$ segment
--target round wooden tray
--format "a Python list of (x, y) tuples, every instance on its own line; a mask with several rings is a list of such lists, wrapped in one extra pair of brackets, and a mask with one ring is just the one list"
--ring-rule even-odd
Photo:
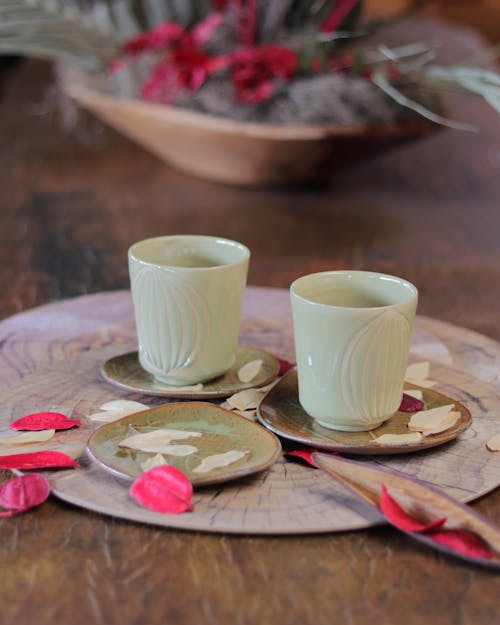
[[(365, 528), (384, 522), (376, 511), (361, 503), (320, 471), (281, 458), (269, 471), (228, 484), (197, 490), (193, 501), (196, 511), (180, 515), (161, 515), (139, 507), (128, 497), (128, 484), (90, 461), (84, 454), (86, 440), (97, 425), (83, 418), (107, 400), (129, 398), (154, 406), (164, 403), (165, 399), (121, 391), (103, 380), (99, 372), (99, 365), (110, 356), (135, 348), (135, 333), (130, 295), (126, 291), (86, 296), (41, 307), (15, 316), (0, 323), (0, 389), (2, 404), (1, 429), (7, 429), (9, 421), (27, 413), (47, 409), (55, 409), (84, 419), (83, 427), (57, 434), (51, 447), (82, 456), (82, 469), (54, 472), (49, 475), (54, 493), (63, 500), (88, 509), (126, 519), (180, 529), (251, 534), (291, 534), (326, 532)], [(375, 462), (435, 485), (463, 502), (470, 501), (494, 489), (499, 483), (500, 455), (486, 451), (485, 441), (500, 429), (500, 383), (499, 379), (500, 345), (481, 335), (437, 321), (418, 317), (411, 351), (413, 360), (431, 359), (431, 377), (438, 381), (437, 390), (463, 403), (472, 413), (473, 425), (455, 441), (441, 447), (403, 456), (378, 456)], [(245, 299), (241, 341), (267, 350), (281, 357), (294, 359), (288, 292), (276, 289), (248, 288)]]

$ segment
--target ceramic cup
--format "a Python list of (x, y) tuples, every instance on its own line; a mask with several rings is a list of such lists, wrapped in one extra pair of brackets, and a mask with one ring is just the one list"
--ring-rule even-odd
[(392, 416), (400, 405), (414, 317), (418, 298), (417, 290), (412, 284), (398, 277), (364, 271), (330, 271), (303, 276), (290, 285), (300, 402), (305, 411), (324, 427), (347, 431), (361, 431), (373, 429)]
[(131, 246), (128, 253), (131, 287), (139, 345), (139, 361), (142, 367), (161, 382), (168, 385), (183, 386), (211, 380), (223, 374), (234, 364), (238, 341), (241, 308), (250, 255), (248, 248), (237, 242), (212, 236), (177, 235), (159, 237), (140, 241)]

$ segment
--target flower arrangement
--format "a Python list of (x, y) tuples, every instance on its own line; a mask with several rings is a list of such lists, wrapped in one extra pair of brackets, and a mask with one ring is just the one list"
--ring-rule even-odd
[[(334, 113), (340, 99), (350, 100), (352, 106), (363, 109), (368, 122), (386, 121), (404, 116), (401, 107), (449, 127), (470, 128), (468, 124), (450, 121), (431, 109), (437, 99), (428, 95), (430, 86), (436, 92), (451, 85), (479, 94), (500, 112), (500, 76), (494, 72), (465, 64), (459, 67), (441, 67), (433, 64), (436, 45), (419, 41), (395, 48), (382, 44), (364, 44), (364, 39), (384, 24), (363, 21), (363, 0), (144, 0), (140, 3), (129, 0), (0, 0), (2, 19), (0, 27), (0, 51), (43, 56), (81, 65), (108, 77), (107, 89), (120, 96), (137, 97), (151, 102), (184, 107), (238, 119), (290, 123), (295, 115), (299, 123), (352, 123), (357, 117)], [(425, 0), (414, 0), (409, 7), (409, 12), (424, 4)]]
[[(147, 138), (131, 127), (149, 117), (159, 123), (161, 114), (156, 108), (145, 109), (143, 105), (206, 115), (223, 120), (259, 124), (269, 127), (378, 128), (424, 121), (472, 131), (472, 124), (453, 120), (441, 109), (439, 90), (459, 89), (479, 95), (500, 112), (500, 74), (485, 67), (496, 51), (457, 66), (444, 66), (436, 62), (439, 43), (417, 40), (393, 47), (384, 40), (384, 22), (366, 20), (361, 0), (0, 0), (0, 51), (49, 58), (64, 63), (64, 81), (72, 83), (71, 96), (105, 120), (169, 161), (164, 140), (160, 146), (154, 129), (147, 120)], [(406, 13), (411, 12), (429, 0), (412, 0)], [(176, 127), (187, 118), (175, 114), (168, 128)], [(192, 148), (189, 156), (181, 157), (182, 162), (193, 158)], [(231, 127), (223, 126), (223, 139)], [(253, 126), (246, 134), (259, 134)], [(129, 102), (127, 112), (119, 103)], [(205, 163), (200, 168), (210, 177)], [(285, 137), (291, 147), (290, 132)], [(86, 93), (79, 87), (90, 86)], [(380, 134), (370, 133), (378, 140)]]

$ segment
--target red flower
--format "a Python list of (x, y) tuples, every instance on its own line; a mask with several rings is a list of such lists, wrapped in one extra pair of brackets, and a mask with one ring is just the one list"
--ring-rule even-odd
[(232, 77), (237, 101), (248, 103), (257, 103), (268, 99), (275, 90), (274, 81), (275, 79), (288, 81), (292, 78), (297, 64), (297, 56), (295, 52), (278, 45), (264, 45), (266, 46), (242, 48), (231, 55)]
[(141, 96), (145, 99), (168, 104), (175, 100), (180, 90), (185, 89), (193, 91), (199, 88), (205, 81), (209, 74), (227, 65), (228, 61), (227, 57), (211, 57), (195, 47), (179, 47), (162, 59), (152, 70), (141, 91)]
[(154, 28), (137, 36), (125, 41), (122, 47), (123, 51), (128, 54), (140, 54), (147, 51), (160, 51), (166, 48), (172, 44), (178, 42), (184, 34), (184, 29), (179, 24), (169, 21), (160, 24)]

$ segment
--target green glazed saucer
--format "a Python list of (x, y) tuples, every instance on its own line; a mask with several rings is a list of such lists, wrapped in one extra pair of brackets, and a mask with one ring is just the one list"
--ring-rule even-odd
[[(178, 402), (164, 405), (131, 415), (101, 427), (93, 433), (88, 442), (87, 449), (91, 457), (107, 469), (120, 476), (134, 478), (144, 471), (140, 464), (155, 456), (157, 452), (145, 452), (118, 446), (122, 440), (134, 434), (151, 432), (158, 429), (185, 430), (199, 434), (175, 443), (186, 444), (196, 447), (196, 451), (186, 456), (180, 457), (163, 454), (166, 462), (182, 471), (196, 487), (229, 481), (267, 469), (277, 460), (281, 452), (280, 442), (272, 433), (251, 421), (208, 402)], [(238, 451), (245, 452), (244, 456), (236, 461), (201, 474), (195, 471), (202, 460), (208, 456), (224, 453), (229, 451)]]
[[(276, 376), (279, 370), (279, 363), (273, 355), (261, 349), (239, 345), (234, 366), (222, 376), (209, 382), (205, 382), (200, 390), (190, 390), (180, 387), (167, 386), (158, 381), (140, 366), (137, 352), (131, 352), (111, 358), (101, 366), (101, 372), (106, 380), (120, 387), (144, 394), (167, 397), (189, 399), (203, 399), (224, 398), (244, 389), (263, 386), (272, 381)], [(238, 372), (244, 364), (258, 359), (262, 360), (262, 365), (258, 374), (248, 383), (241, 382), (238, 377)]]
[(405, 389), (417, 389), (422, 391), (425, 409), (435, 408), (441, 405), (454, 404), (455, 410), (460, 412), (460, 417), (454, 426), (442, 432), (424, 437), (418, 442), (391, 444), (374, 443), (373, 439), (384, 434), (406, 434), (410, 432), (407, 425), (413, 413), (402, 412), (398, 411), (394, 416), (377, 428), (370, 431), (358, 432), (349, 432), (330, 429), (321, 426), (304, 410), (299, 402), (298, 393), (297, 370), (292, 368), (265, 396), (257, 410), (258, 419), (263, 425), (281, 437), (316, 448), (347, 453), (369, 455), (386, 455), (407, 453), (441, 445), (454, 439), (469, 426), (472, 420), (471, 415), (467, 408), (453, 399), (427, 388), (422, 388), (412, 384), (405, 384)]

